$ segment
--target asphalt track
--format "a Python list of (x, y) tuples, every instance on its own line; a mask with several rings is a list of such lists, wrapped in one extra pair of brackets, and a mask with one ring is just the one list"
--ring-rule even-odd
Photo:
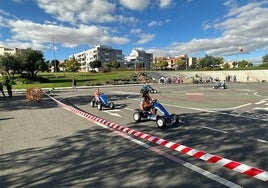
[[(143, 140), (81, 117), (58, 106), (56, 102), (46, 96), (39, 102), (26, 102), (24, 92), (15, 92), (13, 98), (0, 98), (0, 187), (158, 187), (263, 187), (267, 187), (267, 182), (218, 166)], [(106, 86), (100, 88), (115, 105), (115, 110), (104, 109), (100, 111), (89, 106), (95, 88), (80, 88), (75, 91), (67, 88), (55, 90), (51, 95), (57, 100), (85, 112), (117, 124), (177, 143), (181, 144), (264, 170), (268, 171), (268, 83), (230, 83), (227, 90), (212, 89), (212, 85), (190, 85), (184, 84), (164, 85), (154, 84), (153, 87), (157, 88), (159, 92), (151, 95), (167, 108), (169, 112), (179, 114), (181, 119), (179, 124), (160, 129), (151, 121), (134, 122), (132, 116), (134, 109), (138, 107), (140, 86)]]

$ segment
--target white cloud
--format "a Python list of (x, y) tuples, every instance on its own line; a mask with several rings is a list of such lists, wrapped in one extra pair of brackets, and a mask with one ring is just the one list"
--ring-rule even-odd
[(159, 22), (155, 21), (151, 21), (148, 25), (149, 27), (160, 26), (162, 25), (162, 22), (160, 20)]
[(138, 38), (139, 37), (140, 38), (138, 42), (136, 43), (140, 44), (144, 44), (154, 39), (155, 38), (155, 34), (147, 34), (143, 33), (145, 34), (139, 34)]
[(132, 29), (131, 28), (130, 33), (135, 34), (143, 32), (142, 31), (142, 29)]
[(119, 0), (120, 4), (126, 8), (133, 10), (141, 11), (145, 9), (149, 4), (149, 0)]
[(109, 31), (104, 27), (81, 25), (77, 27), (73, 28), (64, 26), (53, 25), (43, 24), (39, 24), (29, 21), (14, 20), (10, 20), (9, 24), (12, 29), (13, 35), (13, 40), (19, 41), (22, 43), (26, 43), (30, 41), (35, 41), (35, 45), (43, 48), (44, 49), (46, 48), (45, 44), (49, 42), (54, 38), (56, 42), (61, 44), (66, 47), (75, 47), (82, 44), (92, 45), (101, 44), (111, 43), (118, 44), (124, 44), (129, 42), (129, 38), (114, 36), (110, 35), (110, 29)]
[(160, 8), (166, 8), (170, 6), (172, 2), (172, 0), (159, 0), (159, 4)]
[(37, 0), (37, 2), (40, 8), (44, 9), (45, 12), (52, 15), (58, 20), (64, 22), (70, 22), (74, 24), (77, 22), (81, 22), (84, 23), (92, 21), (101, 23), (104, 22), (108, 22), (115, 21), (115, 18), (112, 16), (115, 9), (115, 5), (104, 0), (94, 0), (90, 1), (84, 0), (66, 0), (62, 1), (48, 0)]
[(87, 24), (90, 22), (95, 23), (99, 23), (116, 22), (118, 21), (122, 23), (132, 23), (134, 24), (138, 21), (132, 17), (128, 17), (121, 15), (116, 15), (115, 12), (116, 5), (105, 0), (90, 0), (92, 1), (84, 0), (66, 0), (62, 1), (48, 0), (37, 0), (38, 6), (43, 9), (46, 13), (50, 14), (59, 21), (64, 22), (68, 22), (74, 25), (78, 23), (82, 23)]

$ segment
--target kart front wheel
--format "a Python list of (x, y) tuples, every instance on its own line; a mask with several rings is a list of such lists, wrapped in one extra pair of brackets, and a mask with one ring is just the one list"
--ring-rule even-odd
[(174, 124), (178, 123), (179, 119), (178, 115), (174, 114), (171, 114), (171, 123)]
[(137, 122), (139, 122), (141, 119), (141, 113), (139, 112), (134, 112), (133, 117), (133, 119)]
[(166, 124), (166, 120), (162, 117), (158, 117), (160, 118), (157, 118), (156, 123), (159, 128), (165, 128)]
[(109, 103), (109, 108), (112, 109), (114, 109), (114, 103), (112, 102)]
[(102, 109), (102, 104), (100, 103), (99, 102), (97, 107), (100, 112)]
[(94, 107), (95, 103), (95, 101), (93, 100), (91, 100), (90, 105), (92, 107)]

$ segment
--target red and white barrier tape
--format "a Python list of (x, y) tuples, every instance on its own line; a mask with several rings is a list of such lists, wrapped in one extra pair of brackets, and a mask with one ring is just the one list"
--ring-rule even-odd
[(176, 151), (189, 155), (194, 157), (217, 165), (249, 176), (263, 181), (268, 183), (268, 172), (264, 170), (246, 165), (235, 161), (231, 160), (215, 155), (207, 153), (203, 151), (197, 150), (190, 147), (186, 146), (176, 143), (163, 139), (155, 137), (151, 135), (128, 128), (95, 116), (90, 114), (91, 113), (86, 113), (75, 108), (67, 105), (63, 103), (48, 95), (52, 99), (60, 106), (82, 117), (102, 124), (121, 131), (133, 136), (138, 137), (151, 142), (170, 149)]

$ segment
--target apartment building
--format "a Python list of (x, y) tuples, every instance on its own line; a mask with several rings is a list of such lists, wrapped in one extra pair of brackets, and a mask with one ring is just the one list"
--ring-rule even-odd
[(133, 49), (130, 54), (130, 55), (125, 58), (126, 62), (128, 65), (128, 67), (133, 68), (151, 68), (153, 60), (153, 54), (151, 53), (147, 53), (143, 50), (135, 49)]
[(81, 71), (87, 72), (91, 70), (90, 63), (91, 62), (97, 60), (101, 61), (102, 62), (102, 66), (105, 66), (105, 64), (110, 63), (114, 61), (116, 61), (122, 65), (124, 64), (124, 57), (122, 53), (122, 50), (116, 49), (114, 49), (110, 46), (98, 45), (93, 48), (88, 50), (74, 54), (69, 57), (70, 58), (74, 56), (75, 58), (80, 64), (81, 65), (80, 70)]
[[(158, 63), (160, 61), (164, 61), (168, 63), (167, 68), (168, 69), (172, 70), (176, 70), (180, 69), (181, 70), (185, 70), (189, 69), (190, 66), (196, 64), (197, 59), (193, 57), (189, 57), (186, 55), (179, 55), (181, 56), (169, 57), (158, 57), (154, 59), (154, 63)], [(178, 62), (181, 62), (181, 65), (178, 65)]]
[(0, 55), (5, 55), (3, 54), (7, 53), (11, 55), (16, 55), (21, 52), (21, 49), (16, 48), (12, 48), (0, 47)]

